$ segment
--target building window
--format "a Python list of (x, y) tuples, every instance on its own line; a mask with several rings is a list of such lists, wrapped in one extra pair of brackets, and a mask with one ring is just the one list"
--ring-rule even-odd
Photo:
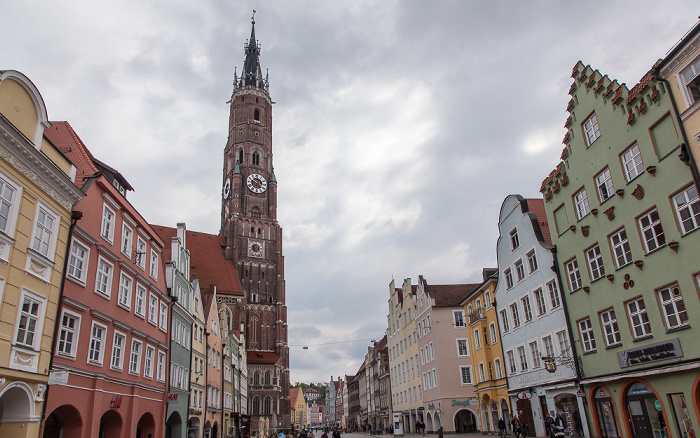
[(167, 331), (168, 312), (168, 308), (167, 303), (161, 301), (160, 305), (159, 324), (159, 328), (164, 331)]
[(566, 263), (567, 274), (569, 281), (570, 289), (572, 292), (580, 289), (582, 285), (581, 278), (577, 262), (575, 258), (570, 261)]
[(531, 322), (533, 317), (532, 314), (531, 306), (529, 296), (525, 295), (527, 296), (522, 297), (521, 300), (524, 312), (524, 319), (526, 323)]
[(157, 281), (158, 275), (158, 266), (159, 258), (158, 253), (151, 249), (150, 277)]
[(600, 136), (600, 131), (596, 115), (594, 113), (583, 122), (583, 130), (585, 134), (587, 147), (590, 147)]
[(126, 309), (131, 309), (131, 303), (132, 287), (133, 281), (131, 277), (122, 272), (120, 276), (120, 286), (118, 296), (118, 304)]
[(59, 330), (57, 351), (59, 355), (63, 355), (75, 358), (80, 329), (80, 315), (64, 310), (61, 316), (61, 321)]
[(145, 318), (145, 310), (146, 290), (143, 286), (137, 283), (136, 287), (136, 291), (134, 303), (134, 313), (138, 316)]
[(107, 327), (103, 325), (93, 321), (91, 331), (91, 335), (88, 354), (88, 363), (99, 365), (102, 365)]
[(562, 357), (571, 357), (571, 354), (569, 342), (569, 337), (566, 330), (562, 330), (556, 333)]
[(700, 226), (700, 202), (698, 195), (697, 188), (693, 185), (673, 197), (676, 212), (684, 234), (686, 234)]
[(154, 294), (149, 294), (149, 312), (148, 319), (151, 324), (157, 325), (158, 319), (158, 300)]
[(39, 201), (37, 208), (35, 223), (32, 241), (32, 249), (44, 256), (52, 260), (55, 251), (56, 239), (56, 233), (59, 222), (59, 216)]
[(128, 258), (126, 259), (131, 259), (133, 232), (131, 228), (124, 222), (122, 227), (121, 246), (121, 252)]
[(602, 257), (599, 246), (595, 244), (595, 246), (591, 248), (586, 251), (586, 255), (592, 280), (594, 281), (604, 276), (605, 272)]
[(89, 249), (85, 246), (74, 239), (72, 242), (69, 259), (67, 274), (72, 279), (76, 280), (83, 285), (85, 284), (87, 272), (87, 268), (89, 257)]
[(536, 256), (535, 250), (533, 249), (526, 254), (528, 265), (529, 274), (531, 274), (538, 270), (538, 264)]
[(496, 335), (496, 327), (494, 322), (491, 322), (489, 326), (491, 338), (491, 342), (492, 344), (496, 344), (498, 339)]
[(649, 253), (666, 244), (665, 237), (658, 213), (656, 209), (654, 209), (638, 218), (638, 222), (641, 233), (643, 236), (646, 252)]
[(517, 228), (515, 228), (509, 232), (511, 251), (513, 251), (518, 248), (520, 244), (519, 241), (518, 233)]
[(516, 363), (515, 361), (514, 354), (512, 350), (506, 352), (506, 356), (508, 361), (510, 373), (513, 374), (517, 373)]
[(511, 268), (507, 268), (504, 272), (504, 276), (506, 285), (506, 289), (509, 289), (513, 287), (513, 280)]
[(631, 181), (634, 179), (644, 171), (644, 166), (639, 147), (637, 143), (635, 143), (623, 152), (621, 156), (623, 167), (627, 181)]
[(467, 385), (472, 384), (471, 369), (471, 367), (467, 366), (460, 366), (460, 371), (461, 381), (462, 385)]
[(482, 382), (486, 381), (485, 375), (485, 371), (483, 362), (478, 364), (480, 382)]
[(115, 214), (113, 210), (104, 203), (103, 208), (101, 231), (100, 235), (106, 240), (111, 243), (113, 242), (114, 233), (115, 225)]
[(533, 292), (535, 299), (537, 310), (538, 317), (539, 316), (541, 316), (545, 314), (547, 310), (546, 308), (546, 304), (544, 294), (542, 288), (538, 288)]
[(500, 313), (501, 319), (503, 332), (508, 332), (510, 331), (509, 322), (507, 314), (507, 311), (504, 309), (500, 311)]
[(514, 303), (510, 305), (511, 315), (513, 320), (513, 324), (514, 328), (516, 328), (520, 327), (520, 321), (519, 310), (517, 304), (518, 303)]
[(115, 330), (114, 334), (110, 364), (112, 369), (119, 370), (121, 371), (123, 368), (124, 352), (124, 348), (126, 343), (126, 335)]
[(610, 243), (615, 259), (616, 265), (618, 269), (632, 262), (631, 250), (626, 233), (625, 228), (610, 236)]
[(476, 329), (474, 329), (474, 340), (476, 350), (481, 348), (481, 343), (480, 332), (478, 328)]
[(456, 342), (457, 342), (457, 346), (458, 356), (461, 357), (466, 357), (469, 355), (468, 344), (467, 339), (457, 339)]
[(137, 240), (136, 257), (136, 263), (141, 269), (145, 269), (146, 251), (147, 251), (146, 242), (138, 236)]
[(590, 353), (596, 351), (596, 344), (590, 318), (586, 318), (578, 322), (581, 343), (583, 348), (584, 353)]
[(595, 176), (595, 180), (598, 194), (600, 202), (602, 203), (611, 197), (614, 193), (614, 188), (609, 168), (607, 166), (605, 169)]
[(618, 345), (621, 343), (621, 339), (619, 330), (614, 309), (610, 309), (600, 313), (600, 317), (606, 342), (607, 347)]
[(525, 272), (523, 263), (522, 259), (518, 259), (514, 264), (516, 273), (517, 282), (521, 282), (525, 277)]
[(548, 357), (552, 358), (556, 356), (553, 345), (552, 337), (550, 336), (546, 336), (542, 338), (543, 344), (545, 348), (545, 355)]
[(689, 65), (685, 69), (681, 71), (680, 76), (687, 94), (689, 106), (700, 99), (700, 57), (698, 57)]
[(129, 373), (138, 375), (140, 370), (141, 360), (141, 355), (143, 343), (140, 341), (132, 339), (131, 352), (130, 356), (129, 369)]
[(144, 377), (151, 379), (153, 378), (153, 365), (155, 352), (155, 348), (151, 345), (147, 345), (146, 347), (144, 361)]
[(95, 288), (95, 292), (109, 299), (111, 295), (113, 265), (101, 257), (99, 257), (98, 262)]
[(590, 213), (590, 209), (585, 188), (580, 190), (574, 194), (574, 201), (577, 217), (579, 220), (586, 216)]
[(162, 351), (158, 351), (157, 375), (157, 381), (162, 382), (166, 381), (165, 380), (165, 369), (166, 353)]
[(18, 192), (21, 196), (21, 187), (5, 176), (4, 174), (0, 173), (0, 230), (9, 236), (13, 236), (18, 210), (19, 200)]
[(45, 298), (34, 294), (24, 289), (20, 301), (22, 305), (17, 315), (17, 320), (15, 340), (15, 344), (38, 350), (43, 327)]
[(533, 368), (538, 368), (541, 366), (541, 362), (539, 348), (538, 343), (535, 341), (529, 343), (529, 346), (531, 354), (533, 366)]
[(528, 364), (526, 352), (524, 347), (522, 346), (521, 346), (517, 348), (518, 355), (520, 363), (520, 369), (523, 373), (529, 369)]
[(678, 284), (671, 285), (673, 286), (658, 290), (658, 294), (663, 313), (666, 323), (667, 329), (670, 330), (688, 325), (688, 316)]
[(465, 327), (464, 311), (462, 310), (453, 311), (454, 326), (457, 327)]
[(558, 308), (561, 304), (560, 297), (557, 286), (556, 281), (552, 280), (546, 284), (550, 299), (551, 308), (554, 309)]
[(628, 302), (627, 306), (630, 323), (635, 339), (641, 339), (651, 335), (651, 328), (643, 298), (638, 298), (638, 299)]
[(503, 371), (501, 365), (501, 361), (499, 358), (495, 358), (494, 361), (494, 366), (496, 370), (496, 377), (499, 379), (503, 378)]

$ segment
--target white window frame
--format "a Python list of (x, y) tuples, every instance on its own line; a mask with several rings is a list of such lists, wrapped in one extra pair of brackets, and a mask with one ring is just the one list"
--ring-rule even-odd
[(556, 336), (559, 344), (560, 355), (567, 358), (571, 357), (571, 349), (570, 345), (568, 332), (565, 330), (561, 330), (556, 332)]
[(454, 327), (457, 328), (462, 328), (466, 327), (465, 317), (464, 312), (464, 310), (453, 310), (453, 319)]
[(147, 297), (148, 295), (146, 287), (137, 282), (136, 284), (134, 300), (134, 314), (144, 319), (146, 315), (146, 309), (148, 305), (147, 301), (148, 301)]
[[(72, 238), (71, 247), (69, 255), (69, 261), (66, 274), (68, 278), (77, 282), (81, 285), (85, 287), (88, 272), (89, 262), (90, 248), (86, 245), (74, 238)], [(83, 252), (82, 257), (78, 252), (79, 251)]]
[(162, 331), (167, 332), (168, 326), (167, 327), (168, 317), (168, 306), (166, 302), (161, 301), (159, 307), (159, 329)]
[[(69, 357), (75, 359), (79, 340), (80, 331), (81, 315), (66, 309), (61, 312), (58, 336), (56, 340), (56, 354), (62, 357)], [(67, 327), (64, 323), (64, 318), (71, 318), (74, 322), (74, 327)], [(69, 347), (66, 352), (66, 345), (70, 346)]]
[(155, 358), (155, 347), (147, 344), (146, 347), (144, 357), (144, 377), (151, 380), (153, 379), (153, 375)]
[[(19, 211), (19, 206), (21, 202), (23, 187), (16, 182), (11, 178), (7, 176), (4, 172), (0, 171), (0, 212), (4, 205), (7, 211), (5, 224), (4, 228), (0, 228), (0, 231), (10, 237), (13, 238), (15, 234), (16, 224)], [(4, 194), (7, 187), (12, 192), (8, 200)]]
[(618, 269), (629, 264), (633, 261), (631, 249), (625, 228), (622, 228), (608, 237), (615, 261), (616, 266)]
[(509, 307), (511, 311), (511, 315), (513, 322), (513, 328), (515, 329), (520, 327), (521, 326), (521, 322), (519, 312), (518, 304), (516, 303), (512, 303)]
[(600, 137), (600, 130), (596, 114), (594, 113), (581, 123), (586, 141), (586, 146), (589, 147)]
[[(118, 331), (114, 329), (112, 348), (110, 359), (110, 368), (114, 370), (123, 371), (123, 367), (125, 352), (126, 342), (127, 338), (126, 334)], [(121, 339), (120, 343), (117, 342), (117, 339)]]
[(556, 356), (554, 347), (553, 340), (551, 335), (547, 335), (542, 338), (542, 342), (545, 350), (545, 355), (552, 358)]
[(119, 290), (118, 295), (118, 300), (117, 305), (127, 310), (131, 310), (131, 301), (134, 281), (132, 277), (122, 271), (120, 274)]
[(700, 57), (696, 57), (681, 70), (678, 74), (679, 82), (688, 106), (691, 106), (700, 99)]
[(613, 182), (611, 176), (609, 167), (606, 166), (604, 169), (595, 176), (595, 181), (599, 200), (601, 204), (614, 195), (615, 193)]
[(129, 361), (128, 373), (132, 375), (140, 375), (141, 365), (141, 357), (143, 353), (143, 341), (132, 338)]
[(502, 367), (500, 358), (495, 358), (494, 361), (494, 367), (496, 370), (496, 378), (498, 379), (502, 379), (503, 377), (503, 369)]
[(657, 209), (655, 207), (638, 218), (637, 221), (640, 231), (646, 252), (646, 253), (650, 253), (666, 245), (665, 235), (663, 229)]
[(510, 329), (507, 309), (501, 309), (500, 312), (503, 332), (507, 333), (508, 331), (509, 333)]
[[(93, 321), (92, 322), (90, 333), (90, 338), (88, 346), (87, 364), (102, 366), (104, 358), (105, 347), (107, 331), (108, 329), (106, 325)], [(96, 337), (94, 331), (97, 326), (101, 331), (101, 336)], [(94, 357), (94, 352), (97, 352), (97, 358)]]
[(506, 290), (511, 289), (514, 285), (513, 277), (512, 275), (512, 271), (510, 267), (509, 267), (504, 270), (504, 276), (506, 288)]
[(151, 249), (150, 266), (149, 273), (150, 277), (157, 281), (158, 278), (159, 256), (159, 254), (153, 249)]
[(627, 182), (630, 182), (636, 178), (644, 172), (644, 163), (638, 143), (635, 142), (620, 155), (623, 169)]
[(533, 249), (526, 253), (527, 264), (528, 266), (528, 274), (531, 275), (539, 270), (539, 266), (538, 263), (535, 249)]
[(484, 382), (486, 381), (484, 363), (482, 362), (478, 363), (479, 377), (480, 382)]
[[(14, 345), (20, 346), (38, 351), (40, 346), (42, 335), (43, 337), (43, 329), (46, 307), (46, 298), (40, 295), (34, 293), (26, 289), (23, 289), (19, 301), (20, 305), (17, 312), (14, 334), (13, 335)], [(28, 317), (24, 310), (24, 305), (25, 299), (36, 304), (37, 304), (37, 312), (35, 315), (30, 312)], [(31, 337), (31, 342), (27, 343), (27, 329), (28, 325), (24, 322), (31, 319), (34, 320), (34, 330)], [(24, 333), (22, 342), (19, 338), (20, 331)]]
[(529, 364), (527, 358), (527, 354), (524, 346), (518, 346), (517, 349), (520, 367), (521, 372), (525, 372), (529, 370)]
[(114, 242), (114, 236), (116, 225), (116, 214), (114, 210), (105, 203), (103, 203), (102, 219), (101, 223), (100, 232), (100, 236), (111, 244)]
[[(111, 297), (112, 285), (112, 281), (114, 270), (114, 265), (106, 259), (99, 255), (98, 259), (96, 273), (95, 289), (95, 293), (109, 300)], [(104, 291), (100, 290), (100, 284), (104, 284), (105, 289)], [(102, 269), (102, 265), (108, 268), (107, 273)], [(103, 279), (102, 277), (107, 277)]]
[(137, 266), (143, 270), (145, 270), (146, 262), (146, 258), (148, 247), (145, 240), (141, 236), (137, 236), (137, 243), (135, 255), (136, 255), (135, 261)]
[(495, 322), (491, 322), (489, 326), (490, 333), (491, 339), (491, 344), (493, 345), (497, 343), (498, 343), (498, 338), (496, 332), (496, 327)]
[(153, 292), (149, 293), (148, 310), (148, 322), (156, 327), (158, 324), (158, 313), (159, 309), (158, 305), (159, 301), (156, 295)]
[(482, 347), (481, 342), (480, 333), (479, 328), (475, 328), (473, 332), (475, 345), (475, 349), (477, 350), (481, 348)]
[(700, 227), (700, 200), (696, 186), (692, 185), (679, 193), (673, 196), (673, 201), (678, 221), (683, 235), (685, 235), (694, 230)]
[[(457, 357), (469, 357), (469, 346), (468, 339), (466, 338), (459, 338), (461, 339), (456, 339)], [(464, 353), (462, 353), (462, 348), (461, 350), (460, 345), (464, 345), (464, 350), (463, 348)]]
[[(31, 248), (38, 253), (50, 260), (53, 261), (55, 256), (58, 232), (61, 216), (45, 204), (38, 199), (33, 224), (33, 231), (31, 239)], [(42, 216), (46, 219), (50, 219), (50, 223), (46, 225), (45, 221), (41, 221)]]
[(648, 318), (647, 311), (643, 297), (639, 297), (625, 303), (626, 306), (632, 334), (635, 339), (642, 339), (652, 335), (650, 322)]
[(546, 283), (547, 290), (549, 294), (550, 300), (550, 306), (552, 310), (559, 308), (561, 305), (561, 299), (557, 285), (556, 281), (554, 279)]
[(586, 257), (592, 282), (605, 276), (605, 268), (603, 262), (602, 256), (599, 245), (597, 244), (592, 247), (586, 250)]
[(540, 317), (547, 313), (547, 309), (546, 302), (543, 289), (540, 287), (533, 291), (534, 300), (536, 304), (537, 316)]
[(579, 330), (579, 334), (581, 339), (581, 343), (584, 353), (591, 353), (597, 351), (595, 337), (590, 317), (588, 317), (578, 321), (577, 324)]
[(157, 370), (157, 374), (156, 379), (159, 382), (164, 382), (165, 380), (165, 374), (164, 376), (165, 370), (166, 354), (163, 350), (158, 350)]
[(132, 252), (134, 230), (124, 221), (122, 225), (121, 244), (121, 253), (126, 256), (127, 259), (131, 260)]
[(600, 312), (599, 316), (605, 341), (607, 346), (610, 347), (616, 346), (621, 344), (621, 336), (614, 309), (612, 308)]
[(578, 220), (580, 220), (587, 216), (590, 212), (590, 208), (585, 187), (577, 191), (573, 196), (574, 204), (576, 213)]
[(515, 355), (513, 350), (509, 350), (507, 351), (506, 352), (506, 357), (508, 362), (509, 370), (510, 374), (517, 374), (518, 370), (517, 369), (517, 365), (515, 359)]
[(533, 319), (532, 309), (531, 306), (530, 299), (529, 295), (525, 295), (520, 298), (522, 304), (524, 316), (524, 322), (527, 323), (531, 322)]
[(570, 260), (565, 265), (567, 273), (567, 277), (569, 281), (570, 290), (573, 292), (581, 288), (582, 286), (582, 281), (576, 257)]
[[(689, 324), (689, 318), (687, 308), (685, 304), (678, 284), (675, 283), (671, 285), (658, 290), (657, 289), (657, 294), (667, 330), (672, 330), (688, 326)], [(668, 297), (664, 297), (665, 293), (667, 293)], [(677, 322), (672, 322), (674, 318)]]
[(541, 356), (537, 339), (528, 343), (532, 359), (532, 369), (536, 369), (541, 367)]
[(511, 252), (512, 252), (519, 248), (520, 246), (519, 238), (518, 234), (517, 227), (514, 227), (509, 233), (509, 237)]
[(523, 261), (520, 257), (514, 262), (514, 266), (516, 275), (517, 283), (519, 283), (523, 281), (526, 277), (525, 273), (525, 269)]

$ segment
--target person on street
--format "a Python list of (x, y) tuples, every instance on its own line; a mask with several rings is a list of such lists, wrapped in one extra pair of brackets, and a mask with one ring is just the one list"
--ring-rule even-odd
[(324, 429), (323, 435), (322, 433), (321, 438), (328, 438), (328, 435), (326, 431)]
[(544, 421), (546, 433), (547, 436), (552, 436), (552, 427), (554, 423), (554, 419), (551, 416), (549, 412), (546, 412)]
[(516, 438), (520, 438), (520, 425), (517, 414), (513, 414), (513, 417), (511, 421), (511, 426), (513, 433)]
[(527, 419), (523, 411), (521, 410), (520, 409), (518, 416), (518, 420), (520, 427), (520, 435), (522, 438), (526, 438), (527, 432)]
[(501, 438), (505, 438), (506, 434), (505, 432), (506, 426), (505, 419), (504, 421), (503, 417), (500, 417), (498, 422), (499, 436)]
[(552, 430), (552, 437), (563, 437), (564, 435), (565, 426), (564, 421), (560, 413), (557, 413)]

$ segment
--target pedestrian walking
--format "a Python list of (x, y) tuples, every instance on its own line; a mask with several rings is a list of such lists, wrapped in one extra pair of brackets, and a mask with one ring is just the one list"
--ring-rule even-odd
[(511, 421), (511, 426), (513, 433), (516, 438), (520, 438), (520, 425), (517, 414), (513, 414), (513, 417)]
[(518, 420), (520, 427), (520, 435), (522, 438), (526, 438), (527, 432), (527, 425), (528, 427), (527, 419), (523, 411), (521, 410), (520, 409), (518, 416)]
[(544, 421), (546, 433), (546, 435), (551, 437), (552, 435), (552, 427), (554, 423), (554, 419), (551, 416), (549, 412), (546, 412)]
[(505, 432), (506, 426), (505, 419), (504, 421), (503, 417), (500, 417), (498, 422), (499, 436), (501, 438), (505, 438), (506, 434)]

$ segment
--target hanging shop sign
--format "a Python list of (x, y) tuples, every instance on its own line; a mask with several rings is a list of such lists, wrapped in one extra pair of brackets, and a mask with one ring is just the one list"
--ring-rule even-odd
[(618, 362), (620, 368), (624, 368), (632, 366), (645, 364), (651, 362), (682, 357), (683, 355), (679, 340), (678, 338), (673, 338), (665, 341), (629, 349), (617, 353)]

